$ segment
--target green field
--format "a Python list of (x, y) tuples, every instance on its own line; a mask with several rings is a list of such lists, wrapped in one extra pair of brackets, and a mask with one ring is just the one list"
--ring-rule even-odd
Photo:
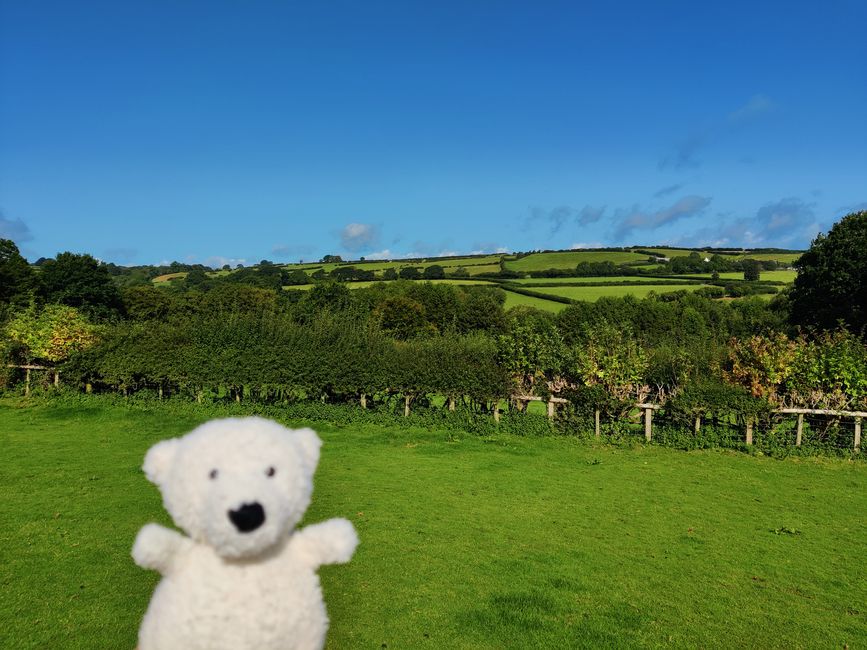
[[(583, 283), (617, 283), (621, 282), (652, 283), (656, 283), (660, 282), (660, 278), (649, 276), (613, 276), (609, 277), (574, 277), (552, 278), (523, 278), (509, 281), (523, 285), (549, 285)], [(686, 279), (693, 276), (682, 276)]]
[(801, 257), (803, 253), (761, 253), (753, 254), (749, 253), (740, 257), (765, 261), (774, 260), (786, 264), (791, 264), (796, 260)]
[(562, 303), (526, 295), (514, 293), (510, 291), (506, 291), (506, 299), (504, 305), (504, 309), (508, 309), (519, 306), (532, 307), (543, 311), (547, 311), (556, 313), (568, 307), (567, 303)]
[(649, 293), (654, 292), (658, 294), (684, 290), (693, 291), (705, 285), (654, 285), (627, 286), (618, 285), (610, 286), (566, 287), (561, 286), (543, 287), (533, 287), (532, 290), (542, 293), (570, 298), (574, 300), (578, 300), (594, 302), (603, 296), (618, 297), (629, 295), (644, 299)]
[[(793, 283), (798, 272), (787, 270), (778, 270), (774, 271), (760, 271), (760, 280), (767, 281), (775, 281), (789, 283)], [(724, 272), (719, 274), (720, 280), (732, 279), (743, 280), (744, 276), (744, 272)], [(711, 275), (709, 272), (705, 274), (692, 274), (684, 275), (685, 278), (710, 279)]]
[(697, 252), (701, 255), (709, 255), (709, 254), (696, 250), (697, 251), (690, 250), (676, 249), (661, 247), (639, 247), (639, 249), (653, 252), (660, 256), (669, 258), (674, 257), (681, 257), (688, 256), (693, 252)]
[(610, 261), (616, 264), (647, 260), (648, 256), (630, 252), (608, 251), (590, 251), (577, 250), (565, 252), (535, 253), (519, 259), (506, 262), (505, 267), (513, 271), (524, 272), (544, 270), (552, 268), (559, 269), (573, 268), (581, 262), (597, 262)]
[[(331, 625), (327, 648), (632, 648), (655, 647), (858, 648), (867, 646), (867, 585), (862, 576), (867, 542), (867, 466), (842, 460), (780, 460), (719, 451), (685, 452), (656, 447), (616, 448), (563, 437), (477, 437), (436, 430), (314, 424), (325, 442), (308, 523), (343, 515), (354, 521), (362, 543), (350, 564), (323, 568), (321, 574)], [(2, 582), (0, 648), (130, 648), (158, 576), (134, 566), (129, 553), (137, 530), (148, 521), (168, 522), (157, 491), (139, 470), (146, 449), (160, 439), (179, 435), (215, 413), (196, 405), (123, 407), (93, 399), (62, 405), (22, 406), (23, 402), (0, 401), (0, 483), (2, 487)]]

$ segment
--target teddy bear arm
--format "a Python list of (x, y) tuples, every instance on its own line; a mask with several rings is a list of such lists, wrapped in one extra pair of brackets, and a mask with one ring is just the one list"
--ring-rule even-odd
[(164, 575), (170, 571), (173, 561), (182, 550), (190, 543), (188, 539), (177, 532), (154, 523), (150, 523), (144, 526), (137, 535), (132, 551), (134, 562), (143, 568), (155, 570)]
[(305, 527), (296, 533), (293, 543), (298, 553), (314, 568), (326, 564), (346, 563), (350, 560), (359, 542), (356, 532), (352, 523), (343, 518), (335, 518), (324, 522)]

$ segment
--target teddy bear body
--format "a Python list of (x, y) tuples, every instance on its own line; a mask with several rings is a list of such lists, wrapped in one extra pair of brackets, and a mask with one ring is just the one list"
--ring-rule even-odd
[(318, 456), (319, 440), (311, 430), (291, 431), (261, 418), (211, 421), (183, 438), (158, 443), (147, 455), (144, 471), (162, 490), (166, 507), (188, 536), (153, 523), (142, 528), (133, 547), (133, 559), (142, 567), (159, 571), (164, 577), (156, 588), (139, 632), (139, 650), (224, 649), (313, 650), (324, 647), (328, 619), (316, 570), (324, 564), (349, 562), (358, 541), (352, 524), (344, 519), (333, 519), (297, 530), (293, 529), (308, 505), (312, 488), (312, 475)]

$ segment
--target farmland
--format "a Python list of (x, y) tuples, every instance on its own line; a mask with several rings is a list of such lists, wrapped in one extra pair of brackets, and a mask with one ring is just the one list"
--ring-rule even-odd
[[(857, 565), (866, 550), (867, 467), (839, 460), (780, 460), (716, 452), (684, 452), (652, 447), (619, 448), (575, 443), (573, 438), (478, 437), (412, 427), (338, 426), (320, 421), (291, 421), (289, 425), (314, 425), (325, 442), (307, 524), (338, 515), (352, 519), (362, 543), (350, 564), (320, 570), (331, 623), (327, 648), (366, 647), (522, 648), (529, 647), (860, 647), (867, 643), (867, 621), (861, 614), (867, 591)], [(158, 494), (139, 469), (146, 449), (160, 439), (176, 436), (216, 414), (211, 408), (121, 407), (93, 400), (81, 405), (0, 403), (0, 480), (4, 494), (18, 496), (4, 502), (4, 571), (0, 645), (12, 648), (135, 647), (137, 628), (158, 577), (133, 565), (129, 552), (137, 530), (148, 520), (170, 525)]]
[(643, 298), (653, 292), (658, 294), (684, 290), (693, 291), (703, 285), (665, 285), (643, 284), (632, 286), (625, 286), (621, 285), (574, 287), (553, 286), (541, 288), (534, 288), (534, 290), (543, 292), (553, 296), (558, 296), (576, 300), (588, 301), (593, 302), (604, 296), (619, 297), (629, 295), (639, 298)]

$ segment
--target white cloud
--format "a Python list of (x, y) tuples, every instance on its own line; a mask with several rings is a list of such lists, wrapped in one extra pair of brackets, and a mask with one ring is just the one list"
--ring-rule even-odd
[(372, 224), (354, 223), (349, 223), (340, 231), (340, 238), (342, 247), (347, 250), (352, 252), (356, 252), (368, 249), (376, 245), (379, 240), (379, 235), (378, 228)]
[(28, 227), (21, 219), (8, 219), (0, 213), (0, 238), (9, 239), (17, 243), (33, 240), (33, 236)]

